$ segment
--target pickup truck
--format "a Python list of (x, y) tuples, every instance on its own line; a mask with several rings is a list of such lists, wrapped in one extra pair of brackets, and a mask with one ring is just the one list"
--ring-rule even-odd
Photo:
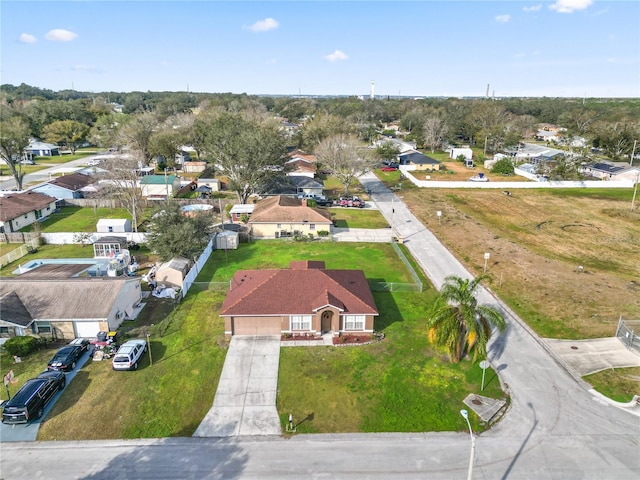
[(342, 207), (349, 207), (364, 208), (365, 206), (365, 202), (358, 197), (356, 196), (342, 196), (339, 201), (339, 205)]

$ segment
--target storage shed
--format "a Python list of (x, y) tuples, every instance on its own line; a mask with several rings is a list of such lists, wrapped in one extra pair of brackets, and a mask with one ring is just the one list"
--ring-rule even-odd
[(221, 250), (237, 249), (239, 242), (239, 232), (226, 230), (216, 235), (216, 249)]
[(97, 223), (96, 229), (97, 233), (115, 233), (132, 232), (132, 228), (131, 221), (127, 219), (100, 219)]
[(159, 265), (156, 271), (156, 280), (158, 285), (163, 284), (168, 287), (182, 288), (183, 281), (190, 269), (192, 264), (190, 260), (182, 257), (178, 257)]

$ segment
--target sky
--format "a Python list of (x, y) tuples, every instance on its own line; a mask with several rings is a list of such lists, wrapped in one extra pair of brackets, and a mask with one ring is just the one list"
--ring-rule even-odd
[(487, 93), (496, 97), (640, 97), (640, 1), (614, 1), (583, 0), (513, 1), (234, 1), (16, 1), (0, 1), (0, 84), (24, 84), (54, 90), (72, 89), (91, 92), (178, 91), (289, 95), (370, 95), (373, 81), (375, 96), (483, 96)]

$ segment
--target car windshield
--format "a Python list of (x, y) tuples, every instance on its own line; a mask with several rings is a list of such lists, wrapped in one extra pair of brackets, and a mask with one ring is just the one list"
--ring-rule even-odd
[(113, 361), (116, 362), (129, 362), (130, 358), (126, 355), (116, 355)]

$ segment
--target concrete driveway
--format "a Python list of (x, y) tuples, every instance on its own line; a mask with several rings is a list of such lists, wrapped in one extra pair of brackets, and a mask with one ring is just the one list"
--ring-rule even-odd
[(280, 347), (280, 336), (234, 336), (231, 340), (214, 400), (213, 406), (194, 433), (194, 437), (225, 437), (255, 435), (281, 435), (281, 428), (276, 406), (277, 385)]
[(557, 354), (581, 376), (613, 368), (636, 367), (640, 366), (640, 355), (629, 349), (616, 337), (585, 340), (568, 340), (544, 339)]

